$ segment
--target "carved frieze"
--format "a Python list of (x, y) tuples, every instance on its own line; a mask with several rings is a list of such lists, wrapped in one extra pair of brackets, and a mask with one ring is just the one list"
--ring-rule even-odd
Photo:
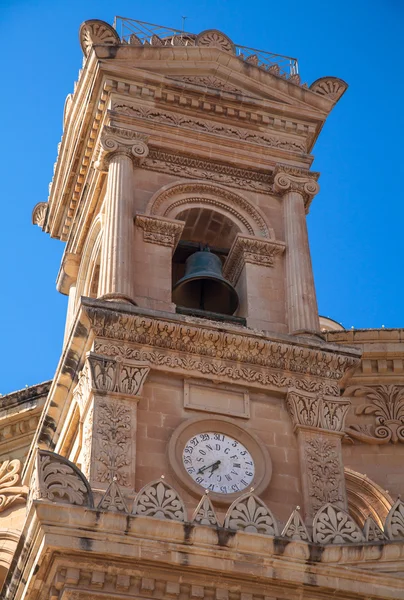
[(19, 503), (25, 503), (28, 492), (28, 488), (26, 486), (22, 486), (20, 481), (21, 463), (18, 459), (13, 460), (7, 460), (2, 463), (0, 467), (0, 513), (9, 508), (12, 504)]
[(118, 114), (130, 116), (140, 119), (170, 127), (180, 128), (196, 132), (216, 135), (260, 146), (273, 148), (299, 154), (307, 152), (306, 143), (304, 140), (296, 139), (285, 136), (281, 137), (271, 134), (260, 133), (254, 130), (241, 128), (235, 125), (228, 125), (199, 118), (192, 117), (135, 104), (126, 101), (116, 100), (112, 106), (112, 110)]
[(266, 240), (252, 236), (238, 234), (231, 248), (223, 269), (223, 276), (227, 279), (235, 286), (246, 263), (251, 264), (268, 267), (273, 267), (275, 263), (276, 258), (284, 252), (285, 248), (285, 244), (274, 240)]
[(350, 438), (359, 441), (371, 444), (404, 443), (404, 387), (396, 385), (378, 385), (373, 387), (367, 386), (353, 386), (347, 389), (345, 393), (353, 397), (362, 397), (366, 399), (366, 402), (356, 407), (354, 412), (358, 416), (372, 415), (374, 423), (356, 424), (348, 426), (345, 431)]
[(215, 76), (211, 75), (207, 75), (205, 76), (191, 76), (171, 77), (173, 79), (187, 83), (208, 87), (215, 89), (220, 89), (229, 92), (240, 94), (246, 93), (241, 89)]
[(143, 230), (143, 238), (146, 242), (170, 247), (174, 251), (181, 236), (184, 226), (184, 222), (182, 221), (163, 218), (147, 215), (137, 214), (135, 220), (135, 224)]
[(267, 193), (272, 192), (272, 178), (271, 173), (240, 168), (203, 159), (151, 149), (148, 156), (142, 163), (142, 168), (153, 170), (159, 172), (168, 173), (182, 177), (215, 181), (215, 182), (242, 189)]

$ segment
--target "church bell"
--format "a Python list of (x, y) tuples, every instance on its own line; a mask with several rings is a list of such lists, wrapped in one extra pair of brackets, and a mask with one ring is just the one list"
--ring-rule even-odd
[(195, 252), (186, 260), (185, 267), (185, 275), (174, 285), (172, 297), (174, 302), (179, 306), (223, 314), (232, 315), (238, 307), (239, 301), (237, 293), (233, 286), (222, 276), (222, 263), (219, 257), (212, 253), (207, 249)]

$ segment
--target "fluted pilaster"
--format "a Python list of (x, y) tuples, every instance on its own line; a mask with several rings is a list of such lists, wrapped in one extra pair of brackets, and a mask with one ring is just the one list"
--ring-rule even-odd
[(286, 294), (288, 321), (290, 334), (297, 331), (319, 331), (319, 319), (307, 230), (305, 207), (311, 198), (320, 189), (314, 178), (315, 174), (310, 174), (298, 169), (279, 169), (275, 177), (275, 189), (282, 194), (284, 207), (286, 252), (285, 256), (286, 274)]
[(148, 154), (148, 148), (144, 140), (134, 132), (111, 127), (106, 127), (101, 138), (101, 144), (103, 152), (100, 158), (99, 167), (108, 171), (108, 177), (105, 204), (105, 226), (102, 243), (99, 295), (107, 299), (134, 302), (134, 275), (133, 271), (134, 245), (133, 205), (134, 201), (133, 175), (134, 161), (138, 162)]

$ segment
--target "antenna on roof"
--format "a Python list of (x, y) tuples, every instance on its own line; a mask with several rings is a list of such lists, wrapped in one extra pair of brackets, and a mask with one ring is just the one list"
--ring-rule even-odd
[(184, 32), (185, 21), (187, 18), (186, 16), (182, 16), (182, 32)]

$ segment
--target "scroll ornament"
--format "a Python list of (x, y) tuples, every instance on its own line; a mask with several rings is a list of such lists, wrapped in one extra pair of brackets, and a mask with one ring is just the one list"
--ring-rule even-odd
[(25, 503), (28, 492), (28, 487), (19, 485), (20, 479), (21, 462), (18, 460), (5, 460), (0, 467), (0, 513), (6, 510), (14, 503)]
[(366, 415), (370, 415), (374, 416), (374, 424), (354, 424), (347, 427), (345, 432), (351, 439), (371, 444), (404, 443), (404, 387), (395, 385), (379, 385), (374, 387), (359, 386), (351, 387), (346, 390), (346, 394), (355, 397), (365, 397), (367, 402), (356, 407), (355, 414), (359, 416)]

